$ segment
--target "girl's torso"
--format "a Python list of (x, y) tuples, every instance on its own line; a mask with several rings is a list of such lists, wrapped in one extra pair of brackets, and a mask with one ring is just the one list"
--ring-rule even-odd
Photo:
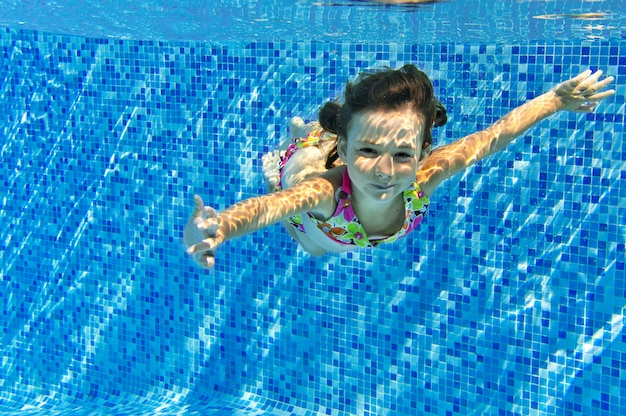
[(346, 168), (342, 167), (334, 170), (341, 173), (341, 179), (340, 186), (336, 187), (334, 211), (331, 216), (308, 212), (290, 217), (288, 221), (298, 232), (304, 234), (313, 242), (326, 251), (341, 252), (352, 250), (356, 247), (375, 247), (383, 243), (389, 243), (403, 237), (420, 224), (426, 213), (429, 205), (428, 197), (421, 190), (416, 182), (403, 192), (402, 197), (404, 208), (399, 215), (403, 215), (400, 222), (397, 218), (390, 217), (390, 224), (402, 223), (399, 227), (395, 226), (396, 231), (387, 235), (368, 235), (355, 212), (352, 202), (352, 192), (350, 179)]

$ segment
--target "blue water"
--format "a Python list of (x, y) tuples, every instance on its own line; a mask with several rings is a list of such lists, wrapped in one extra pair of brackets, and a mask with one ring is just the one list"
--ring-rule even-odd
[[(375, 6), (364, 2), (211, 2), (118, 2), (4, 2), (0, 9), (0, 103), (2, 208), (0, 212), (0, 413), (30, 414), (367, 415), (626, 415), (626, 183), (624, 14), (621, 1), (516, 2), (450, 1), (416, 7)], [(195, 192), (219, 209), (264, 191), (260, 158), (286, 136), (288, 120), (296, 114), (312, 120), (319, 105), (339, 93), (347, 78), (367, 68), (411, 62), (426, 70), (449, 113), (449, 124), (435, 131), (438, 146), (488, 125), (526, 100), (591, 66), (614, 76), (617, 93), (593, 114), (562, 113), (540, 123), (502, 152), (446, 182), (434, 193), (429, 215), (412, 237), (380, 249), (312, 258), (298, 248), (278, 225), (221, 246), (214, 271), (202, 271), (185, 255), (181, 235)], [(583, 18), (579, 13), (602, 13), (603, 17)]]

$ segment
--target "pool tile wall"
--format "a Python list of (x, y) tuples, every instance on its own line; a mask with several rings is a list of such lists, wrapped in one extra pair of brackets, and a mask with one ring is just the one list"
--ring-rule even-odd
[[(0, 33), (2, 161), (2, 224), (0, 412), (148, 414), (437, 414), (625, 414), (626, 381), (625, 307), (626, 142), (624, 138), (624, 42), (465, 44), (262, 42), (239, 45), (83, 38), (4, 28)], [(449, 124), (434, 131), (437, 146), (489, 125), (514, 107), (591, 66), (616, 76), (617, 95), (592, 114), (563, 113), (541, 123), (502, 152), (450, 180), (434, 193), (428, 217), (412, 237), (383, 248), (314, 258), (299, 250), (278, 225), (222, 245), (214, 271), (202, 271), (185, 255), (181, 235), (195, 192), (218, 209), (264, 192), (260, 159), (288, 135), (287, 123), (293, 115), (313, 119), (320, 104), (339, 95), (346, 80), (365, 69), (414, 63), (431, 75), (436, 92), (449, 111)]]

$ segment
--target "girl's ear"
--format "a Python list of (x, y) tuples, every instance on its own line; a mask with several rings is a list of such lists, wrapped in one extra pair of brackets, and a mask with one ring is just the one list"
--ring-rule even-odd
[(337, 152), (341, 160), (345, 161), (346, 160), (347, 150), (347, 139), (343, 137), (339, 136), (338, 135), (337, 142)]

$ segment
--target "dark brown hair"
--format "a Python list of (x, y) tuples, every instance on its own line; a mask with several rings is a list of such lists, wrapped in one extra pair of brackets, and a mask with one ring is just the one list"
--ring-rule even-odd
[[(336, 101), (328, 102), (319, 111), (319, 121), (322, 128), (337, 135), (340, 140), (347, 138), (347, 130), (354, 114), (364, 110), (374, 110), (379, 109), (388, 110), (397, 109), (408, 105), (425, 118), (425, 128), (423, 140), (424, 149), (432, 144), (431, 126), (443, 126), (447, 121), (446, 108), (435, 98), (432, 84), (427, 75), (411, 64), (407, 64), (399, 69), (395, 70), (389, 68), (382, 71), (362, 74), (353, 82), (348, 82), (346, 86), (344, 103), (340, 104)], [(327, 157), (326, 168), (330, 168), (338, 158), (336, 145)]]

